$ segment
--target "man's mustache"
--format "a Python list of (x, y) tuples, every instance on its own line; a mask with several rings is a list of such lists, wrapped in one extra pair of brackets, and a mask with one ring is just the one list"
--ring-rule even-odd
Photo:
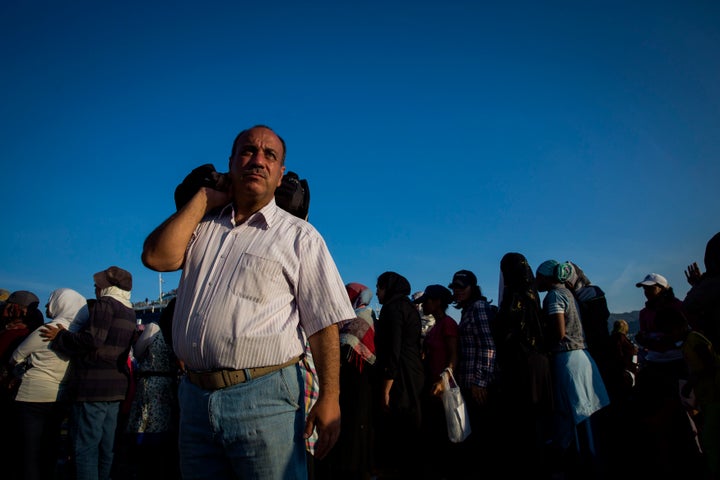
[(241, 171), (240, 174), (240, 178), (250, 175), (258, 175), (266, 179), (268, 175), (266, 170), (260, 167), (251, 167), (253, 168), (248, 168)]

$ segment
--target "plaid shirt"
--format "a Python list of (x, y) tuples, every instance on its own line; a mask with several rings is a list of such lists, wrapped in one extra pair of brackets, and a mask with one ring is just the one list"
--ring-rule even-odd
[(483, 300), (478, 300), (471, 305), (463, 308), (459, 325), (459, 364), (455, 375), (460, 386), (464, 388), (469, 388), (474, 385), (487, 388), (495, 379), (496, 361), (496, 350), (489, 323), (489, 304)]
[[(319, 384), (309, 342), (306, 339), (305, 346), (305, 354), (300, 364), (302, 374), (303, 374), (305, 386), (305, 399), (304, 406), (306, 419), (310, 410), (314, 405), (318, 398), (319, 394)], [(315, 447), (318, 437), (317, 430), (314, 430), (311, 436), (305, 440), (307, 451), (314, 455)]]

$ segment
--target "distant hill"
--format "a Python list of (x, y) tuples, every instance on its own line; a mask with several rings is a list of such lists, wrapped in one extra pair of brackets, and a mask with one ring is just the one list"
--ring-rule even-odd
[(608, 327), (610, 331), (612, 331), (613, 325), (616, 320), (622, 319), (628, 322), (629, 330), (629, 335), (632, 339), (639, 329), (639, 315), (640, 311), (631, 311), (633, 312), (619, 313), (611, 313), (608, 322)]

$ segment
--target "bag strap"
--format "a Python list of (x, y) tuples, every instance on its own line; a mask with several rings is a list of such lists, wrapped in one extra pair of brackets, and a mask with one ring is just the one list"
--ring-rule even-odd
[(453, 375), (452, 370), (453, 369), (447, 368), (442, 372), (447, 374), (450, 380), (452, 380), (452, 383), (451, 387), (459, 387), (459, 386)]

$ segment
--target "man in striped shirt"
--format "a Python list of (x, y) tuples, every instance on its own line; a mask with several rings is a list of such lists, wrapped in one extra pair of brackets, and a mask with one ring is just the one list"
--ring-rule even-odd
[[(285, 142), (267, 126), (258, 125), (241, 132), (235, 139), (229, 161), (229, 190), (201, 187), (191, 200), (153, 231), (145, 241), (142, 257), (144, 265), (156, 271), (182, 271), (173, 321), (173, 343), (177, 355), (188, 371), (178, 391), (181, 407), (180, 440), (181, 469), (184, 480), (204, 478), (265, 478), (270, 479), (307, 478), (304, 440), (317, 430), (316, 458), (323, 458), (337, 441), (340, 427), (339, 388), (339, 344), (338, 323), (355, 316), (339, 273), (323, 238), (312, 225), (278, 207), (273, 196), (285, 173)], [(304, 350), (304, 334), (308, 337), (320, 384), (319, 398), (305, 420), (304, 411), (304, 385), (298, 362)]]

